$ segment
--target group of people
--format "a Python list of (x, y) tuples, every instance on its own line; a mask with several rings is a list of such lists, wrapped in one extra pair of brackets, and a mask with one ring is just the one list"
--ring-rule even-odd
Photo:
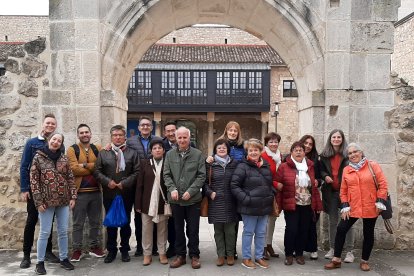
[[(44, 117), (41, 134), (26, 143), (21, 162), (21, 197), (27, 204), (28, 215), (24, 233), (22, 269), (30, 267), (30, 254), (34, 238), (34, 229), (39, 217), (40, 229), (37, 244), (36, 274), (46, 274), (45, 261), (60, 263), (63, 269), (74, 270), (73, 262), (80, 261), (86, 252), (96, 257), (105, 257), (104, 263), (112, 263), (120, 250), (122, 262), (130, 262), (131, 213), (133, 209), (137, 245), (135, 256), (143, 255), (143, 266), (151, 265), (154, 256), (159, 255), (159, 262), (177, 268), (186, 264), (188, 253), (193, 270), (201, 267), (199, 244), (200, 206), (203, 196), (208, 198), (208, 222), (214, 225), (214, 235), (217, 251), (216, 266), (233, 265), (238, 258), (236, 247), (240, 219), (243, 223), (241, 247), (242, 265), (250, 270), (257, 267), (268, 268), (269, 257), (279, 257), (272, 244), (276, 218), (283, 211), (286, 224), (284, 239), (285, 265), (292, 265), (295, 258), (299, 265), (305, 264), (304, 251), (310, 252), (310, 259), (317, 259), (317, 223), (321, 211), (328, 213), (330, 248), (325, 257), (331, 259), (324, 269), (341, 268), (341, 255), (346, 238), (350, 240), (345, 262), (354, 262), (351, 226), (359, 219), (363, 218), (364, 238), (360, 267), (364, 272), (370, 269), (368, 261), (374, 242), (374, 228), (377, 216), (385, 208), (384, 201), (387, 196), (387, 183), (379, 164), (367, 160), (361, 148), (355, 143), (347, 144), (342, 130), (332, 130), (322, 153), (318, 155), (313, 136), (306, 135), (292, 145), (289, 154), (284, 155), (279, 151), (280, 135), (271, 131), (264, 137), (264, 144), (258, 139), (243, 140), (240, 125), (232, 120), (227, 124), (222, 136), (215, 141), (212, 155), (206, 158), (190, 141), (190, 130), (170, 122), (164, 125), (164, 138), (152, 135), (152, 120), (144, 116), (139, 121), (139, 135), (127, 138), (125, 128), (119, 124), (110, 129), (111, 143), (102, 148), (91, 143), (92, 134), (89, 125), (80, 124), (77, 129), (78, 144), (70, 145), (65, 154), (64, 135), (56, 132), (57, 122), (52, 113)], [(120, 227), (107, 227), (106, 254), (101, 241), (102, 206), (107, 214), (117, 195), (122, 197), (128, 222)], [(53, 254), (51, 240), (52, 226), (55, 219), (57, 223), (59, 258)], [(72, 256), (68, 257), (68, 236), (69, 210), (72, 210), (73, 223), (72, 240)], [(84, 226), (87, 217), (89, 225), (89, 245), (82, 244)], [(377, 189), (368, 166), (372, 167), (379, 184)], [(116, 241), (120, 231), (120, 246)], [(254, 240), (254, 255), (251, 247)]]

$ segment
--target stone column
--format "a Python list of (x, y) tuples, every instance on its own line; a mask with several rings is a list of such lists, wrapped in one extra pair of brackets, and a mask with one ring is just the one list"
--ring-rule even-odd
[(214, 129), (215, 113), (213, 112), (209, 112), (207, 113), (208, 131), (208, 154), (210, 154), (213, 152), (214, 140)]
[(154, 112), (153, 116), (153, 120), (156, 122), (155, 131), (155, 135), (162, 137), (161, 124), (160, 125), (162, 114), (161, 112)]
[(261, 112), (261, 121), (262, 125), (261, 132), (261, 139), (263, 142), (264, 138), (268, 132), (269, 113), (267, 112)]

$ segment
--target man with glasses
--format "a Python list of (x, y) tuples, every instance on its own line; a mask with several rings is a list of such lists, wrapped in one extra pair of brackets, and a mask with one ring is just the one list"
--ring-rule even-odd
[[(162, 140), (162, 138), (158, 136), (152, 135), (153, 126), (151, 118), (144, 116), (140, 118), (138, 127), (139, 133), (137, 136), (133, 136), (127, 139), (127, 146), (134, 150), (138, 153), (139, 159), (151, 159), (151, 151), (149, 145), (152, 140), (157, 139)], [(141, 214), (135, 211), (135, 216), (134, 220), (135, 226), (135, 233), (137, 244), (137, 248), (134, 256), (140, 256), (143, 254), (142, 243), (142, 227)], [(156, 238), (156, 234), (154, 234), (153, 249), (153, 255), (157, 255)], [(154, 233), (156, 233), (156, 227), (154, 227)]]
[[(120, 125), (112, 126), (110, 131), (111, 139), (110, 150), (104, 150), (100, 151), (98, 158), (95, 164), (95, 176), (101, 185), (103, 192), (103, 205), (107, 214), (113, 201), (117, 194), (122, 196), (126, 213), (128, 217), (128, 223), (120, 228), (121, 244), (120, 250), (123, 262), (130, 262), (129, 249), (130, 251), (129, 240), (131, 235), (130, 216), (135, 198), (136, 179), (139, 173), (139, 161), (137, 152), (126, 145), (126, 131), (124, 127)], [(118, 249), (117, 246), (117, 238), (118, 228), (112, 227), (107, 227), (107, 247), (108, 253), (104, 261), (106, 263), (111, 263), (116, 257)]]

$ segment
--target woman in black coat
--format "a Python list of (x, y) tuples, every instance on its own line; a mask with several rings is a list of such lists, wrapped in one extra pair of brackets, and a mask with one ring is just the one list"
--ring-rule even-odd
[(215, 238), (218, 258), (216, 264), (221, 267), (224, 264), (225, 256), (227, 256), (227, 265), (234, 265), (234, 258), (236, 242), (236, 236), (235, 225), (240, 221), (236, 209), (236, 202), (232, 195), (230, 185), (231, 179), (238, 162), (229, 156), (230, 150), (229, 144), (224, 139), (220, 139), (215, 142), (214, 149), (214, 160), (211, 164), (207, 163), (207, 175), (206, 182), (203, 188), (206, 196), (209, 198), (208, 213), (208, 220), (210, 224), (214, 224)]

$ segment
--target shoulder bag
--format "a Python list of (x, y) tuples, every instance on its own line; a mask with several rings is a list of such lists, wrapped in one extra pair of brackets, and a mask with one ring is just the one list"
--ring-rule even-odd
[[(201, 202), (200, 209), (200, 216), (203, 217), (208, 217), (208, 196), (204, 196)], [(208, 180), (209, 184), (207, 185), (211, 186), (212, 167), (213, 166), (210, 166), (209, 171)]]

